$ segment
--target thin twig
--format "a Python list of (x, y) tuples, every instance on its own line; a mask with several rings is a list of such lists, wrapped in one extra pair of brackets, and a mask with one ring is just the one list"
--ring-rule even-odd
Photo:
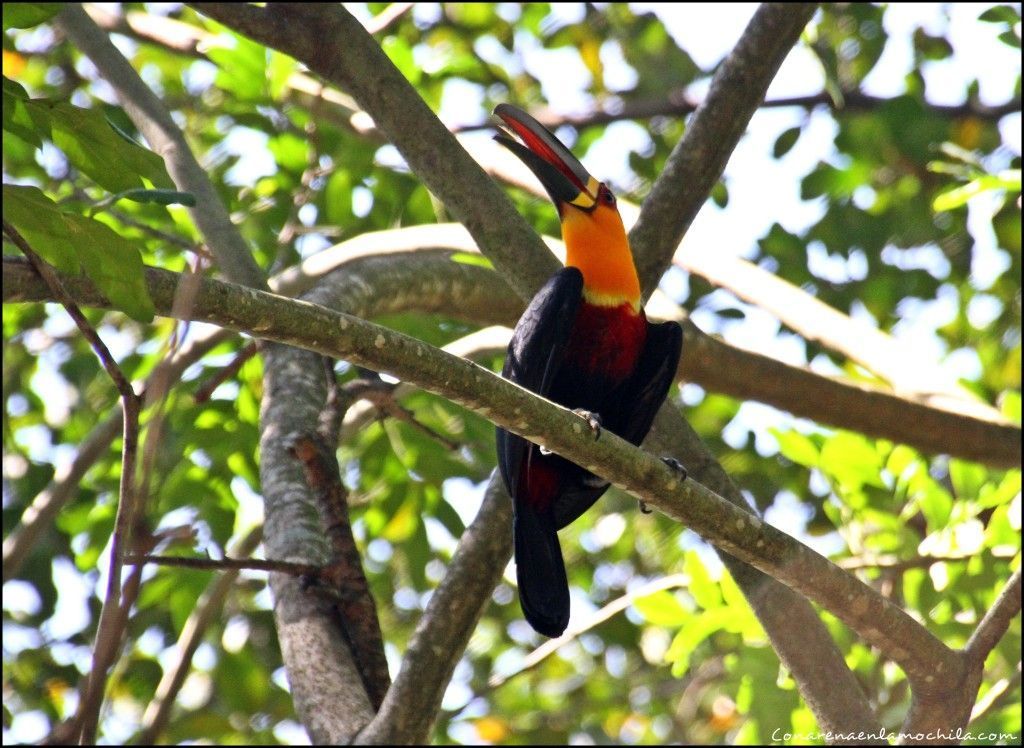
[(380, 33), (386, 30), (392, 24), (413, 7), (415, 3), (411, 2), (394, 2), (378, 14), (365, 23), (364, 27), (368, 33), (372, 35)]
[(1022, 577), (1021, 570), (1019, 567), (1011, 576), (993, 605), (976, 628), (963, 650), (968, 659), (978, 666), (982, 666), (985, 660), (1005, 634), (1012, 620), (1021, 611), (1021, 599)]
[(213, 393), (220, 385), (234, 377), (240, 370), (244, 364), (259, 353), (259, 341), (251, 341), (244, 346), (235, 356), (230, 363), (218, 369), (215, 374), (208, 379), (198, 388), (193, 397), (195, 404), (204, 403), (209, 400)]
[(439, 442), (450, 451), (456, 451), (460, 448), (459, 444), (419, 421), (412, 412), (399, 403), (396, 394), (396, 385), (387, 383), (378, 378), (374, 379), (361, 378), (345, 384), (345, 389), (352, 397), (365, 400), (375, 406), (382, 416), (389, 416), (407, 424), (430, 438)]
[(1022, 676), (1021, 665), (1018, 661), (1016, 670), (1010, 677), (1002, 679), (997, 683), (975, 704), (970, 720), (971, 724), (980, 721), (1009, 703), (1013, 703), (1020, 697), (1015, 692), (1021, 684)]
[(135, 218), (128, 214), (112, 208), (106, 212), (126, 226), (131, 227), (162, 241), (172, 246), (201, 255), (208, 260), (212, 261), (212, 256), (203, 245), (180, 235), (159, 229)]
[(570, 626), (561, 636), (547, 641), (527, 655), (520, 666), (513, 672), (506, 675), (493, 675), (488, 681), (489, 687), (496, 688), (520, 674), (534, 667), (565, 644), (628, 608), (638, 599), (652, 594), (656, 592), (686, 585), (689, 581), (687, 575), (675, 574), (651, 581), (615, 599), (595, 612), (582, 622)]
[(35, 548), (41, 533), (51, 526), (62, 508), (76, 493), (86, 473), (108, 450), (116, 435), (123, 430), (123, 416), (121, 412), (115, 412), (98, 424), (88, 436), (81, 442), (71, 463), (59, 472), (47, 487), (36, 496), (21, 517), (19, 523), (3, 541), (2, 552), (2, 573), (4, 582), (17, 576), (24, 562)]
[(3, 225), (5, 234), (25, 255), (59, 302), (63, 305), (96, 354), (121, 396), (123, 412), (123, 439), (122, 468), (114, 532), (112, 536), (107, 588), (98, 623), (92, 664), (85, 698), (81, 701), (75, 719), (80, 731), (78, 738), (84, 744), (93, 744), (106, 682), (107, 672), (120, 644), (127, 618), (121, 615), (121, 570), (125, 549), (130, 546), (132, 530), (134, 526), (135, 475), (141, 401), (101, 338), (65, 290), (53, 268), (40, 258), (12, 224), (4, 220)]
[[(626, 120), (644, 120), (659, 117), (684, 117), (697, 111), (704, 102), (693, 99), (684, 91), (674, 91), (661, 98), (644, 101), (613, 101), (611, 105), (578, 115), (558, 113), (547, 107), (531, 107), (530, 114), (551, 130), (567, 125), (580, 129)], [(841, 105), (837, 105), (835, 97), (826, 92), (815, 94), (766, 100), (759, 105), (761, 109), (784, 108), (790, 107), (806, 109), (829, 108), (838, 115), (848, 112), (873, 111), (888, 104), (892, 99), (873, 96), (857, 91), (844, 92)], [(953, 119), (970, 117), (994, 122), (1021, 109), (1021, 99), (1014, 98), (1001, 104), (990, 106), (972, 100), (960, 105), (942, 105), (926, 102), (921, 103), (931, 113)], [(490, 121), (453, 127), (453, 132), (463, 133), (492, 128)]]
[(896, 573), (915, 568), (926, 568), (937, 563), (953, 563), (970, 560), (973, 556), (917, 556), (907, 559), (901, 559), (891, 555), (876, 557), (855, 557), (838, 560), (836, 564), (840, 567), (847, 570), (877, 569), (889, 573)]
[[(225, 598), (234, 585), (238, 575), (238, 570), (232, 569), (216, 578), (200, 599), (183, 627), (177, 643), (177, 661), (170, 667), (164, 669), (164, 674), (142, 718), (141, 729), (137, 743), (141, 745), (154, 745), (165, 728), (177, 695), (184, 683), (187, 675), (191, 668), (192, 659), (210, 625), (219, 618)], [(253, 552), (259, 544), (262, 537), (262, 526), (250, 531), (232, 550), (235, 555), (244, 556)]]
[(308, 576), (319, 578), (322, 568), (316, 565), (273, 560), (225, 558), (221, 559), (196, 558), (143, 554), (128, 556), (125, 560), (126, 564), (135, 566), (149, 563), (203, 570), (222, 571), (235, 571), (250, 570), (281, 573), (293, 576)]

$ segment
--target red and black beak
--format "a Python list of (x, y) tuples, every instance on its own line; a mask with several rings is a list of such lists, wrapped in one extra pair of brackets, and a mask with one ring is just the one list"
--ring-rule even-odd
[(494, 114), (501, 118), (506, 126), (521, 139), (522, 143), (503, 134), (496, 135), (494, 139), (510, 150), (534, 172), (561, 213), (562, 205), (569, 204), (586, 211), (592, 210), (596, 204), (600, 184), (550, 131), (523, 110), (503, 102), (495, 108)]

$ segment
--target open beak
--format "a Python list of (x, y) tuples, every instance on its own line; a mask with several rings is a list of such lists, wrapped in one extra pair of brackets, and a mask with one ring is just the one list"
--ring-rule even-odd
[(599, 183), (552, 133), (527, 113), (511, 105), (503, 103), (495, 107), (494, 114), (502, 119), (506, 127), (521, 139), (522, 143), (503, 134), (496, 135), (494, 139), (510, 150), (531, 169), (541, 182), (560, 212), (563, 204), (570, 204), (588, 212), (596, 206)]

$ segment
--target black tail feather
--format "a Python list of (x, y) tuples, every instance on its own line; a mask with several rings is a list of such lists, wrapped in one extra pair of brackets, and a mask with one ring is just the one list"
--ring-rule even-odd
[(536, 631), (549, 637), (557, 637), (565, 631), (569, 619), (570, 605), (567, 577), (553, 518), (550, 513), (539, 514), (526, 507), (521, 507), (514, 518), (514, 541), (516, 568), (521, 606), (527, 620)]

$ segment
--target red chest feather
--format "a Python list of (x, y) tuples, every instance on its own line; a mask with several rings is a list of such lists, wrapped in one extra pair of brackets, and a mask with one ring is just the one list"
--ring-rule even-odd
[(619, 383), (632, 373), (645, 343), (647, 324), (642, 309), (638, 314), (629, 303), (613, 307), (592, 305), (584, 302), (579, 307), (566, 352), (565, 365), (576, 370), (583, 376), (593, 376)]

